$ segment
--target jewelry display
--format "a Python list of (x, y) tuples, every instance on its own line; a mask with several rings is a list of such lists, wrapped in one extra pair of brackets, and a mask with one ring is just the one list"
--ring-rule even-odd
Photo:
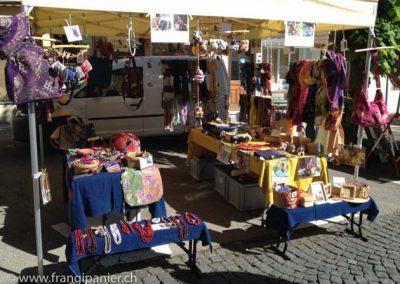
[(141, 240), (146, 243), (151, 242), (152, 238), (153, 240), (154, 232), (150, 222), (146, 220), (145, 225), (145, 230), (139, 223), (135, 223), (134, 226), (134, 227), (140, 234)]
[(184, 216), (187, 223), (195, 226), (199, 226), (201, 223), (200, 219), (194, 214), (192, 213), (186, 212)]
[(76, 246), (75, 247), (76, 251), (76, 255), (79, 256), (83, 256), (85, 253), (84, 238), (80, 229), (76, 229), (74, 232), (75, 238), (75, 242)]
[(110, 226), (110, 230), (112, 235), (114, 244), (117, 245), (121, 244), (121, 240), (122, 241), (120, 232), (117, 226), (117, 224), (111, 224)]

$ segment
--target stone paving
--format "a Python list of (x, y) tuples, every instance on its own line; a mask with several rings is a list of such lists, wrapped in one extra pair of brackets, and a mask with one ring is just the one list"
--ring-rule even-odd
[[(363, 233), (368, 239), (367, 243), (344, 232), (347, 226), (345, 222), (333, 223), (323, 227), (311, 227), (293, 232), (293, 240), (289, 243), (287, 255), (291, 260), (285, 260), (274, 252), (270, 246), (274, 243), (271, 239), (260, 242), (247, 242), (232, 244), (214, 249), (212, 253), (208, 250), (201, 250), (198, 254), (197, 264), (201, 272), (200, 278), (186, 267), (187, 255), (179, 255), (168, 259), (150, 260), (137, 264), (126, 266), (119, 266), (120, 275), (133, 273), (137, 278), (137, 283), (303, 283), (400, 283), (400, 211), (386, 215), (379, 215), (373, 223), (365, 221), (363, 225)], [(110, 273), (115, 274), (116, 268), (110, 268), (108, 272), (103, 268), (97, 267), (94, 274)]]

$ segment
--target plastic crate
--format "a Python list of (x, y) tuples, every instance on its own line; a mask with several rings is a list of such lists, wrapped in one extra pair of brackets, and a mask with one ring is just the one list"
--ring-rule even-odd
[(254, 179), (243, 181), (236, 177), (228, 177), (227, 182), (228, 183), (227, 188), (228, 188), (227, 199), (230, 203), (240, 211), (245, 211), (261, 209), (265, 208), (266, 197), (261, 189), (258, 185), (256, 176)]
[(193, 158), (190, 160), (189, 167), (189, 174), (195, 179), (200, 181), (205, 180), (214, 180), (215, 176), (215, 169), (214, 169), (216, 165), (221, 165), (222, 163), (218, 161), (214, 158)]
[(229, 190), (228, 187), (228, 179), (230, 176), (230, 171), (235, 168), (232, 166), (222, 165), (218, 165), (216, 166), (215, 167), (215, 185), (214, 189), (222, 196), (226, 199), (228, 199)]

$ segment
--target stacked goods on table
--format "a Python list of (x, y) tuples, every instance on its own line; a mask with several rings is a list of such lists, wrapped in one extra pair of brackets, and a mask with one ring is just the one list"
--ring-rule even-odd
[(98, 172), (104, 168), (107, 172), (120, 172), (122, 167), (129, 167), (139, 169), (143, 169), (153, 165), (153, 159), (151, 154), (145, 151), (141, 151), (140, 141), (133, 133), (120, 133), (111, 137), (110, 142), (108, 146), (97, 146), (89, 148), (76, 148), (68, 149), (67, 159), (69, 167), (74, 169), (74, 174), (90, 174)]

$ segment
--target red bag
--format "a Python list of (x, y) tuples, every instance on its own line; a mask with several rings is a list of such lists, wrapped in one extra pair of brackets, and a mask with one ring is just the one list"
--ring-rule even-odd
[(123, 152), (136, 151), (140, 151), (140, 141), (138, 137), (132, 133), (126, 132), (122, 132), (111, 137), (109, 143), (110, 147)]
[(368, 101), (368, 96), (367, 91), (364, 86), (359, 94), (354, 97), (354, 107), (351, 118), (351, 121), (356, 124), (366, 127), (375, 127), (383, 125), (389, 123), (390, 119), (385, 102), (384, 103), (383, 95), (380, 89), (380, 82), (378, 68), (378, 63), (377, 54), (376, 51), (373, 57), (374, 71), (374, 75), (376, 82), (377, 89), (375, 97), (373, 101), (371, 102)]

